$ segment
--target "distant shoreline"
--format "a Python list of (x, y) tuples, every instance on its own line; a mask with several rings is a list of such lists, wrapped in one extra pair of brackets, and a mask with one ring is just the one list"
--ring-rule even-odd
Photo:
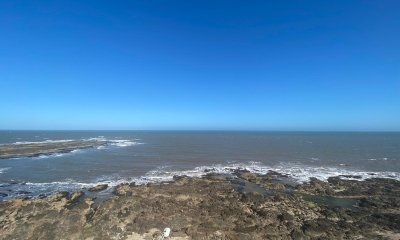
[(104, 146), (110, 143), (109, 141), (87, 140), (69, 140), (67, 141), (62, 141), (40, 142), (34, 143), (36, 142), (22, 143), (14, 144), (0, 145), (0, 159), (14, 158), (29, 157), (36, 157), (44, 155), (50, 155), (60, 153), (67, 153), (76, 150)]

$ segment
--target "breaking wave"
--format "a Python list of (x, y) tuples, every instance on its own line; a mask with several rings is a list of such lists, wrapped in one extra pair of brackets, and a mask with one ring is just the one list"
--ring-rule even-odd
[(134, 183), (138, 185), (152, 183), (168, 182), (173, 180), (174, 176), (202, 177), (209, 173), (226, 174), (231, 174), (238, 170), (246, 170), (258, 174), (266, 174), (271, 171), (277, 172), (286, 176), (295, 182), (300, 183), (308, 182), (312, 176), (323, 181), (327, 181), (329, 177), (340, 177), (346, 179), (359, 180), (359, 181), (371, 178), (387, 178), (400, 180), (400, 173), (387, 171), (385, 172), (376, 172), (362, 171), (333, 167), (316, 167), (304, 165), (287, 163), (282, 163), (275, 166), (267, 166), (257, 162), (248, 162), (246, 163), (238, 163), (218, 164), (207, 166), (201, 166), (190, 169), (182, 170), (175, 170), (170, 167), (160, 167), (148, 172), (142, 176), (134, 177), (122, 177), (117, 175), (101, 177), (95, 181), (86, 183), (77, 181), (70, 179), (64, 181), (60, 181), (45, 183), (33, 183), (29, 182), (13, 183), (6, 186), (12, 188), (12, 192), (9, 196), (2, 198), (5, 200), (22, 196), (37, 196), (40, 194), (51, 194), (60, 191), (75, 191), (89, 188), (101, 184), (108, 184), (109, 188), (104, 193), (110, 193), (114, 187), (123, 183)]
[(271, 171), (277, 172), (284, 175), (288, 176), (296, 182), (301, 183), (308, 182), (311, 177), (313, 177), (323, 181), (327, 181), (329, 177), (346, 176), (346, 179), (363, 180), (370, 178), (389, 178), (397, 180), (400, 180), (400, 173), (387, 171), (383, 172), (376, 172), (353, 170), (334, 167), (319, 167), (288, 163), (282, 163), (275, 166), (267, 166), (257, 162), (249, 162), (247, 163), (236, 163), (224, 165), (219, 164), (210, 166), (203, 166), (188, 170), (178, 171), (168, 171), (163, 168), (158, 169), (148, 172), (145, 177), (151, 181), (168, 181), (172, 180), (174, 176), (186, 175), (192, 177), (200, 177), (209, 173), (230, 174), (237, 170), (246, 170), (258, 174), (266, 174)]
[(63, 140), (52, 140), (36, 141), (19, 141), (11, 144), (13, 145), (17, 145), (32, 144), (44, 144), (49, 143), (47, 144), (58, 143), (62, 143), (74, 141), (73, 139), (67, 139)]

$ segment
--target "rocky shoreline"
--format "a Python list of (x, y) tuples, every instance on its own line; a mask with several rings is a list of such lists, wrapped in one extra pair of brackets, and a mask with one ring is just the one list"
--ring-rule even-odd
[(19, 144), (0, 145), (0, 159), (14, 158), (29, 157), (35, 157), (43, 155), (48, 155), (60, 153), (67, 153), (75, 150), (105, 146), (111, 142), (104, 140), (72, 140), (74, 141), (50, 142), (26, 143)]
[[(273, 172), (263, 175), (238, 170), (232, 175), (209, 174), (201, 178), (175, 177), (173, 182), (145, 185), (123, 184), (114, 188), (112, 197), (104, 201), (99, 201), (83, 192), (61, 192), (48, 197), (33, 199), (16, 199), (0, 203), (0, 234), (3, 239), (161, 239), (162, 228), (169, 227), (173, 230), (170, 239), (392, 239), (400, 239), (400, 181), (376, 178), (363, 181), (349, 180), (345, 176), (329, 178), (327, 183), (314, 178), (307, 183), (296, 185), (285, 180), (286, 176)], [(91, 193), (107, 189), (106, 184), (91, 189)], [(357, 176), (347, 176), (353, 179)]]

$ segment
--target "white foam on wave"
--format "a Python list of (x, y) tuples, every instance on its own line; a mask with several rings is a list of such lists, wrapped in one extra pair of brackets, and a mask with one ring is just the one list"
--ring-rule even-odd
[[(60, 153), (44, 154), (34, 157), (30, 157), (28, 158), (37, 159), (41, 159), (54, 158), (63, 157), (63, 156), (75, 154), (83, 152), (83, 150), (81, 149), (76, 149), (69, 152)], [(20, 157), (23, 158), (27, 158), (25, 157)], [(19, 159), (21, 158), (16, 158)]]
[[(72, 180), (62, 182), (40, 183), (26, 183), (26, 185), (35, 186), (40, 186), (46, 188), (58, 188), (55, 186), (59, 186), (77, 189), (80, 188), (86, 188), (95, 186), (99, 184), (108, 184), (111, 188), (122, 183), (132, 183), (139, 184), (156, 183), (172, 181), (175, 175), (176, 176), (202, 177), (209, 173), (224, 174), (231, 174), (237, 170), (245, 170), (262, 175), (272, 171), (288, 176), (298, 183), (308, 182), (312, 177), (323, 181), (327, 181), (329, 177), (346, 176), (345, 179), (362, 180), (370, 178), (386, 178), (395, 179), (400, 181), (400, 173), (387, 171), (383, 172), (379, 172), (359, 171), (333, 167), (318, 167), (287, 163), (282, 163), (275, 166), (265, 166), (258, 162), (249, 162), (245, 163), (218, 164), (207, 166), (201, 166), (190, 169), (182, 170), (174, 170), (169, 167), (160, 167), (154, 170), (149, 171), (143, 176), (123, 178), (124, 177), (115, 176), (103, 177), (94, 182), (90, 183), (77, 182)], [(356, 178), (348, 177), (350, 176), (357, 176)]]
[(390, 160), (386, 157), (381, 157), (383, 158), (369, 158), (368, 161), (385, 161)]
[[(384, 171), (368, 171), (356, 170), (347, 168), (327, 167), (320, 167), (299, 165), (289, 164), (282, 164), (274, 168), (274, 171), (287, 174), (291, 177), (295, 179), (300, 183), (309, 181), (310, 178), (313, 177), (323, 181), (327, 181), (329, 177), (339, 177), (344, 175), (348, 176), (344, 179), (360, 180), (364, 180), (370, 178), (388, 178), (393, 179), (400, 180), (400, 172)], [(348, 177), (350, 176), (357, 176), (355, 177)]]
[(110, 145), (114, 146), (123, 147), (131, 146), (135, 145), (142, 144), (142, 143), (136, 141), (128, 140), (108, 140), (112, 143)]
[(6, 167), (4, 168), (0, 168), (0, 174), (7, 172), (6, 171), (10, 169), (10, 167)]
[[(282, 163), (275, 166), (265, 166), (258, 162), (248, 162), (246, 163), (217, 164), (208, 166), (201, 166), (190, 169), (182, 170), (174, 170), (169, 167), (160, 167), (154, 170), (149, 171), (144, 176), (125, 178), (118, 178), (103, 179), (91, 184), (92, 187), (98, 184), (107, 184), (110, 186), (116, 186), (122, 183), (132, 183), (139, 184), (156, 183), (172, 181), (175, 175), (176, 176), (202, 177), (209, 173), (224, 174), (231, 174), (237, 170), (246, 170), (258, 174), (266, 174), (271, 171), (286, 175), (299, 183), (308, 182), (312, 176), (313, 177), (323, 181), (327, 181), (329, 177), (333, 177), (346, 175), (345, 179), (364, 180), (370, 178), (388, 178), (395, 179), (400, 181), (400, 172), (373, 172), (352, 170), (333, 167), (318, 167), (287, 163)], [(348, 176), (359, 176), (354, 179)]]
[(129, 183), (134, 182), (138, 184), (142, 184), (149, 183), (146, 181), (141, 181), (140, 178), (121, 178), (113, 176), (104, 177), (97, 181), (91, 182), (82, 182), (76, 181), (72, 179), (67, 179), (63, 181), (58, 181), (41, 183), (31, 182), (23, 182), (20, 184), (16, 184), (12, 185), (13, 190), (11, 195), (3, 199), (11, 199), (23, 195), (29, 195), (34, 197), (40, 194), (44, 194), (49, 195), (62, 191), (66, 191), (71, 192), (78, 191), (91, 188), (100, 184), (108, 184), (108, 189), (102, 192), (106, 193), (111, 191), (114, 187), (124, 183)]
[(16, 145), (33, 144), (44, 144), (49, 143), (47, 144), (56, 143), (61, 143), (75, 141), (71, 139), (66, 139), (64, 140), (53, 140), (37, 141), (19, 141), (12, 144), (12, 145)]
[[(271, 171), (277, 172), (287, 176), (297, 183), (302, 183), (307, 182), (313, 177), (323, 181), (327, 181), (329, 177), (341, 177), (345, 179), (359, 180), (359, 181), (371, 178), (388, 178), (400, 181), (400, 172), (389, 172), (391, 171), (377, 172), (363, 171), (337, 167), (319, 167), (303, 165), (291, 163), (283, 163), (273, 166), (267, 166), (257, 162), (247, 162), (245, 163), (239, 163), (217, 164), (206, 166), (199, 166), (191, 169), (179, 170), (175, 170), (169, 166), (162, 166), (148, 172), (142, 176), (134, 177), (122, 177), (117, 175), (105, 176), (98, 178), (92, 182), (81, 182), (70, 179), (63, 181), (59, 181), (44, 183), (36, 183), (28, 182), (21, 184), (17, 184), (13, 185), (13, 192), (17, 192), (17, 194), (7, 197), (7, 199), (17, 196), (19, 191), (25, 191), (32, 192), (32, 195), (36, 196), (42, 193), (51, 194), (60, 191), (76, 191), (93, 187), (99, 184), (108, 184), (109, 188), (104, 193), (112, 191), (112, 188), (123, 183), (134, 183), (138, 185), (153, 183), (157, 183), (173, 181), (174, 176), (202, 177), (209, 173), (226, 174), (231, 174), (238, 170), (246, 170), (258, 174), (266, 174)], [(8, 168), (1, 168), (0, 171), (6, 171)]]
[(80, 139), (83, 141), (107, 141), (107, 139), (103, 136), (99, 136), (97, 137), (88, 138)]
[[(54, 140), (34, 141), (19, 141), (11, 144), (14, 145), (35, 144), (43, 144), (62, 143), (76, 141), (106, 141), (110, 142), (110, 145), (123, 147), (135, 145), (140, 144), (144, 144), (139, 142), (141, 140), (139, 139), (128, 140), (126, 139), (108, 139), (103, 136), (99, 136), (97, 137), (78, 139), (72, 139)], [(0, 144), (3, 145), (5, 144)]]
[[(167, 181), (171, 181), (174, 176), (179, 176), (186, 175), (192, 177), (201, 177), (209, 173), (216, 173), (229, 174), (236, 170), (246, 170), (258, 174), (266, 174), (270, 171), (278, 172), (278, 173), (286, 175), (299, 183), (308, 182), (312, 176), (313, 177), (323, 181), (327, 181), (329, 177), (334, 177), (346, 175), (346, 179), (363, 180), (370, 178), (388, 178), (395, 179), (400, 181), (400, 173), (396, 172), (386, 171), (382, 172), (364, 171), (333, 167), (319, 167), (288, 163), (282, 163), (275, 166), (265, 166), (258, 162), (250, 162), (246, 163), (237, 163), (224, 165), (220, 164), (209, 166), (203, 166), (188, 170), (176, 171), (168, 171), (162, 168), (151, 171), (146, 174), (143, 179), (149, 179), (149, 182)], [(348, 176), (358, 176), (354, 178)]]
[[(112, 146), (122, 147), (126, 147), (140, 144), (144, 144), (140, 142), (139, 143), (140, 139), (126, 140), (128, 139), (108, 139), (103, 136), (99, 136), (97, 137), (82, 139), (85, 141), (106, 141), (110, 143), (109, 145)], [(99, 149), (103, 149), (107, 146), (100, 146), (96, 148)]]

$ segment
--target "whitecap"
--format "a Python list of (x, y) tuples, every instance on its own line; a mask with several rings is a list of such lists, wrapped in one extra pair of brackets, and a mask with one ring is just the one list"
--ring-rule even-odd
[(126, 147), (135, 145), (142, 144), (142, 143), (136, 141), (126, 140), (108, 140), (111, 142), (110, 145), (115, 146), (122, 147)]
[(10, 167), (6, 167), (4, 168), (0, 168), (0, 174), (7, 172), (6, 171), (10, 169)]
[(38, 144), (55, 143), (61, 143), (75, 141), (71, 139), (65, 139), (63, 140), (53, 140), (37, 141), (33, 141), (35, 142), (29, 141), (20, 141), (13, 143), (13, 145), (17, 145), (30, 144)]
[(367, 160), (372, 161), (378, 161), (379, 160), (386, 161), (389, 159), (386, 157), (382, 157), (384, 158), (370, 158)]

